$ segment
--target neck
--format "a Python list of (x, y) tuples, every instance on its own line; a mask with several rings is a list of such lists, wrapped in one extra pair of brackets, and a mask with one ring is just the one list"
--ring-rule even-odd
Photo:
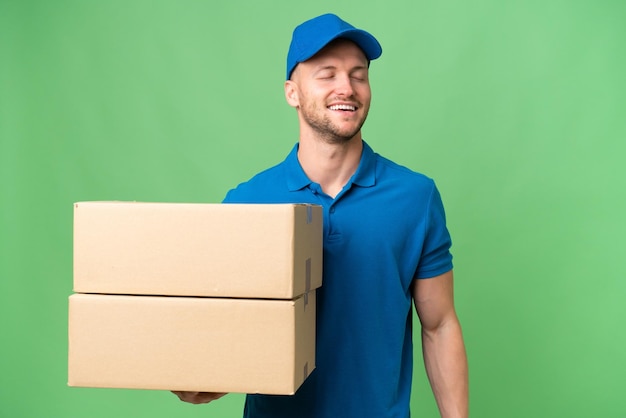
[(301, 136), (298, 153), (298, 159), (303, 169), (311, 181), (318, 183), (326, 194), (334, 198), (344, 187), (356, 171), (360, 161), (363, 145), (360, 134), (347, 141), (342, 143), (328, 143), (323, 141), (308, 139)]

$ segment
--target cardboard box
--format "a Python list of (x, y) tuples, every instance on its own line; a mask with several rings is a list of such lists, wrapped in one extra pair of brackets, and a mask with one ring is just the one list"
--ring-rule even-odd
[(74, 291), (80, 293), (231, 297), (292, 299), (320, 286), (322, 282), (322, 210), (320, 206), (284, 204), (211, 204), (111, 202), (78, 202), (74, 208)]
[(69, 297), (69, 347), (68, 382), (70, 386), (91, 387), (278, 394), (293, 394), (315, 367), (315, 290), (294, 300), (269, 300), (179, 297), (76, 294)]

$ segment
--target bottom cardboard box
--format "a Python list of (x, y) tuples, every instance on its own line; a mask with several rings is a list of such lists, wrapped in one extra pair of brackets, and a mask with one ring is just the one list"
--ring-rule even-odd
[(277, 300), (78, 294), (69, 297), (69, 329), (68, 386), (91, 387), (277, 394), (293, 394), (315, 367), (315, 291), (293, 300)]

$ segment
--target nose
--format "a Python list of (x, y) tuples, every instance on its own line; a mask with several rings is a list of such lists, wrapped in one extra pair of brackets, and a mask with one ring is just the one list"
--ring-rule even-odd
[(345, 97), (349, 97), (354, 94), (354, 90), (352, 80), (348, 74), (344, 74), (336, 76), (336, 80), (335, 91), (337, 95)]

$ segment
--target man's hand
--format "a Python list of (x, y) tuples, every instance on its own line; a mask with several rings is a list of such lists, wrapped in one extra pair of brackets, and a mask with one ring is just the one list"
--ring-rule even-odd
[(181, 391), (172, 391), (181, 401), (193, 404), (205, 404), (223, 397), (226, 393), (201, 392)]

